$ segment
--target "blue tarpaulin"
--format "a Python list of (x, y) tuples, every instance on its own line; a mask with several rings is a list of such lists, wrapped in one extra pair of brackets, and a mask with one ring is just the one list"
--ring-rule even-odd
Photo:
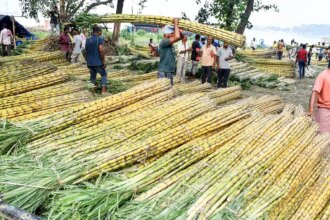
[[(15, 20), (15, 34), (19, 37), (33, 37), (34, 35), (25, 28), (19, 23)], [(12, 31), (13, 31), (13, 25), (10, 16), (2, 15), (0, 15), (0, 32), (2, 29), (2, 27), (4, 23), (6, 23), (8, 28)]]

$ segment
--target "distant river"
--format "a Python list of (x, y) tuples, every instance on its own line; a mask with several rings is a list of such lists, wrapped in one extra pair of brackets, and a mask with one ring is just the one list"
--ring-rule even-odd
[(303, 33), (286, 32), (273, 30), (265, 29), (266, 30), (261, 30), (259, 29), (255, 30), (251, 29), (253, 30), (246, 30), (245, 33), (247, 40), (248, 43), (251, 42), (252, 38), (255, 37), (258, 43), (260, 41), (259, 40), (263, 39), (266, 45), (272, 45), (275, 40), (277, 41), (281, 39), (283, 39), (285, 43), (290, 43), (292, 39), (296, 39), (294, 40), (299, 43), (304, 43), (315, 44), (321, 40), (323, 36), (310, 36), (309, 34)]

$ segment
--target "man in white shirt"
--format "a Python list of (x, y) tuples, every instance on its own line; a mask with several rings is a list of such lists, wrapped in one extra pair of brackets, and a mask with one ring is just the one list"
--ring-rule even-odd
[(253, 51), (254, 50), (257, 48), (257, 43), (255, 38), (253, 38), (252, 42), (251, 40), (251, 45), (250, 45)]
[(179, 51), (178, 55), (177, 64), (177, 68), (176, 75), (181, 81), (183, 84), (185, 81), (185, 77), (187, 64), (188, 58), (188, 53), (189, 49), (187, 43), (187, 36), (184, 36), (184, 37), (181, 44), (179, 44), (178, 51)]
[(203, 46), (200, 52), (201, 58), (202, 72), (201, 81), (202, 79), (202, 84), (206, 82), (211, 83), (212, 77), (212, 68), (215, 67), (216, 59), (216, 50), (212, 43), (213, 38), (212, 37), (208, 37), (207, 40), (207, 44)]
[(87, 37), (87, 33), (86, 29), (83, 29), (82, 33), (80, 35), (82, 39), (82, 49), (86, 49), (85, 48)]
[(232, 51), (229, 47), (228, 49), (228, 45), (225, 41), (222, 47), (218, 49), (217, 54), (217, 64), (218, 74), (217, 79), (218, 77), (217, 86), (219, 88), (227, 88), (228, 84), (228, 81), (230, 73), (230, 65), (228, 61), (234, 58), (233, 55)]
[(75, 34), (74, 37), (73, 43), (72, 47), (73, 47), (71, 58), (71, 62), (74, 63), (78, 63), (82, 48), (82, 42), (83, 40), (80, 34), (80, 32), (79, 30), (75, 30), (74, 33)]
[(0, 33), (0, 45), (2, 45), (2, 50), (3, 56), (10, 56), (11, 54), (11, 40), (13, 36), (11, 30), (7, 28), (7, 24), (5, 23), (4, 22), (2, 31)]

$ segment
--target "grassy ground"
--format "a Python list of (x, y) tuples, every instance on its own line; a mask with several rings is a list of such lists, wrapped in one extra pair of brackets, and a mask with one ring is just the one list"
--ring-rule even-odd
[[(306, 78), (301, 80), (297, 79), (295, 84), (289, 85), (288, 87), (288, 91), (280, 91), (272, 89), (262, 88), (257, 86), (253, 86), (248, 90), (244, 90), (243, 95), (244, 97), (255, 96), (260, 96), (268, 94), (273, 95), (278, 95), (282, 97), (286, 102), (289, 102), (297, 105), (300, 104), (304, 107), (305, 110), (307, 110), (309, 106), (309, 103), (310, 97), (315, 80), (315, 78)], [(317, 67), (313, 66), (311, 67), (316, 69), (319, 74), (325, 67)]]

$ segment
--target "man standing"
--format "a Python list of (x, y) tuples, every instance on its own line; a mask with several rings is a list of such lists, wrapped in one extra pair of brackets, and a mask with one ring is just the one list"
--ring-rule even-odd
[(201, 48), (200, 39), (200, 35), (196, 34), (198, 35), (195, 35), (195, 39), (192, 44), (191, 51), (191, 59), (192, 63), (191, 72), (193, 77), (195, 77), (196, 73), (198, 69), (198, 64), (200, 60), (199, 52)]
[(200, 52), (201, 56), (202, 74), (201, 78), (202, 84), (206, 82), (211, 83), (212, 77), (212, 68), (216, 67), (215, 66), (216, 60), (216, 51), (215, 47), (212, 44), (212, 37), (208, 37), (207, 40), (207, 44), (203, 46)]
[(183, 84), (185, 81), (186, 68), (188, 59), (188, 53), (189, 49), (187, 45), (187, 36), (184, 36), (182, 40), (182, 43), (179, 45), (178, 50), (179, 50), (177, 64), (177, 70), (176, 75), (180, 80)]
[(79, 30), (74, 30), (74, 38), (72, 46), (73, 50), (72, 49), (71, 62), (74, 63), (78, 63), (82, 48), (82, 41), (83, 41)]
[(228, 81), (230, 73), (230, 65), (228, 61), (234, 58), (233, 55), (232, 51), (229, 47), (228, 49), (228, 45), (225, 41), (222, 47), (218, 49), (217, 54), (217, 71), (218, 69), (217, 76), (218, 80), (217, 83), (217, 87), (220, 88), (227, 88), (228, 84)]
[(157, 56), (157, 52), (158, 48), (156, 44), (153, 43), (153, 39), (150, 39), (149, 45), (148, 45), (150, 49), (150, 51), (152, 55), (152, 56), (156, 57)]
[(99, 37), (102, 35), (102, 31), (100, 27), (98, 26), (94, 26), (93, 29), (93, 35), (87, 39), (86, 44), (87, 61), (87, 65), (90, 70), (90, 80), (95, 86), (96, 84), (96, 79), (97, 73), (100, 73), (101, 77), (102, 89), (102, 93), (103, 95), (106, 91), (107, 79), (107, 73), (105, 69), (106, 67), (104, 49), (103, 45), (104, 41), (102, 37)]
[(308, 113), (311, 117), (313, 114), (314, 106), (316, 99), (317, 101), (316, 121), (319, 123), (319, 132), (323, 133), (328, 132), (330, 132), (330, 64), (327, 69), (320, 73), (315, 82), (313, 90), (310, 101), (309, 111)]
[(257, 43), (255, 38), (253, 38), (252, 42), (251, 40), (251, 45), (250, 45), (252, 50), (256, 50), (257, 46)]
[(66, 58), (69, 62), (71, 61), (70, 57), (71, 49), (71, 42), (69, 34), (69, 28), (67, 25), (65, 28), (64, 26), (64, 30), (63, 32), (60, 36), (59, 42), (61, 49), (62, 52), (65, 53)]
[(176, 63), (175, 58), (175, 54), (173, 46), (173, 44), (183, 39), (183, 36), (179, 29), (178, 25), (179, 19), (175, 17), (173, 21), (174, 25), (174, 29), (172, 26), (165, 26), (164, 29), (164, 36), (159, 45), (159, 49), (160, 59), (158, 71), (158, 78), (166, 78), (170, 79), (171, 83), (172, 86), (173, 84), (173, 77), (172, 75), (175, 71)]
[(298, 62), (299, 68), (299, 78), (301, 79), (305, 77), (305, 68), (308, 57), (308, 54), (306, 50), (306, 46), (305, 44), (301, 46), (303, 47), (298, 51), (296, 59), (296, 62)]
[(0, 33), (0, 45), (2, 45), (2, 50), (3, 56), (10, 56), (11, 54), (11, 40), (13, 37), (13, 35), (10, 29), (7, 28), (7, 24), (5, 23), (4, 22), (2, 31)]
[(60, 34), (59, 21), (59, 14), (57, 6), (54, 6), (53, 10), (47, 12), (50, 17), (51, 34), (56, 33), (58, 35)]
[(308, 54), (308, 58), (307, 65), (309, 66), (311, 62), (311, 57), (312, 59), (314, 45), (310, 45), (312, 46), (309, 48)]
[(201, 49), (205, 44), (205, 39), (206, 38), (202, 37), (200, 43)]
[(277, 49), (277, 54), (278, 60), (282, 60), (284, 48), (285, 47), (284, 40), (282, 39), (278, 42)]

